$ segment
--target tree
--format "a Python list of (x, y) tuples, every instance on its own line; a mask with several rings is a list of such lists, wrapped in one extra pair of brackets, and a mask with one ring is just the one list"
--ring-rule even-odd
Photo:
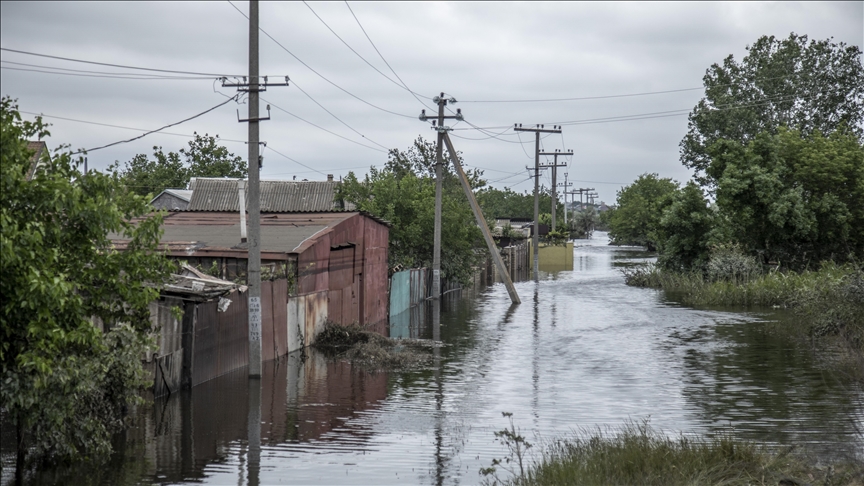
[[(246, 178), (248, 173), (247, 163), (243, 158), (230, 153), (226, 147), (217, 144), (218, 134), (215, 138), (208, 135), (201, 136), (195, 133), (195, 138), (189, 142), (189, 149), (184, 148), (176, 152), (164, 153), (161, 147), (154, 146), (153, 159), (149, 159), (146, 154), (138, 154), (119, 172), (127, 187), (135, 194), (153, 197), (167, 188), (186, 188), (192, 177), (217, 177)], [(185, 163), (180, 157), (185, 157)]]
[[(436, 145), (418, 138), (406, 152), (392, 150), (383, 170), (373, 167), (362, 182), (352, 172), (343, 180), (338, 197), (354, 204), (359, 210), (366, 211), (391, 223), (389, 254), (391, 268), (406, 268), (431, 267), (433, 258), (433, 242), (435, 187), (434, 169)], [(479, 263), (485, 248), (480, 230), (474, 223), (474, 217), (458, 179), (448, 163), (443, 173), (442, 210), (442, 240), (441, 269), (444, 277), (464, 283), (469, 282), (474, 268)], [(481, 172), (474, 170), (466, 173), (473, 188), (482, 186)]]
[(678, 183), (669, 178), (660, 179), (657, 173), (650, 174), (646, 173), (640, 176), (633, 184), (626, 186), (617, 193), (617, 208), (610, 217), (609, 224), (609, 234), (614, 244), (645, 246), (651, 251), (656, 250), (659, 236), (657, 232), (663, 209), (669, 204), (670, 198), (678, 188)]
[[(17, 431), (18, 475), (23, 473), (26, 458), (49, 460), (74, 460), (107, 456), (111, 449), (110, 436), (122, 427), (124, 411), (137, 400), (137, 392), (144, 376), (140, 358), (148, 347), (149, 319), (148, 304), (159, 296), (155, 286), (163, 282), (172, 268), (170, 262), (157, 250), (161, 231), (161, 215), (147, 215), (151, 209), (145, 198), (125, 192), (117, 174), (103, 174), (93, 170), (82, 176), (69, 153), (57, 153), (28, 182), (25, 176), (32, 154), (27, 149), (27, 140), (50, 135), (39, 117), (35, 122), (22, 121), (13, 100), (3, 97), (0, 112), (2, 131), (0, 178), (3, 199), (0, 205), (0, 261), (2, 302), (0, 344), (0, 394), (4, 414), (14, 422)], [(129, 241), (128, 251), (116, 251), (108, 238), (110, 232)], [(128, 222), (133, 218), (139, 218), (135, 226)]]
[(701, 267), (709, 261), (713, 233), (717, 225), (718, 218), (714, 210), (710, 208), (701, 188), (692, 181), (670, 196), (668, 205), (662, 213), (656, 234), (659, 253), (658, 263), (667, 268), (675, 270), (684, 270)]
[(859, 47), (833, 43), (829, 40), (817, 41), (793, 33), (785, 40), (764, 36), (747, 48), (748, 53), (739, 64), (730, 54), (721, 65), (713, 64), (704, 75), (705, 96), (689, 115), (688, 132), (680, 144), (682, 163), (696, 172), (696, 181), (712, 189), (723, 172), (722, 164), (718, 166), (708, 150), (715, 142), (725, 139), (745, 145), (761, 133), (775, 134), (782, 125), (807, 135), (817, 130), (827, 136), (839, 129), (850, 129), (861, 141), (864, 130), (864, 70), (861, 63), (861, 52)]
[(746, 144), (724, 139), (711, 146), (708, 153), (724, 171), (719, 176), (717, 191), (717, 204), (731, 226), (731, 235), (748, 253), (760, 255), (763, 261), (779, 261), (788, 267), (801, 268), (815, 265), (824, 260), (861, 260), (864, 256), (864, 145), (854, 133), (838, 130), (825, 137), (817, 130), (807, 134), (798, 131), (781, 128), (775, 133), (763, 132)]

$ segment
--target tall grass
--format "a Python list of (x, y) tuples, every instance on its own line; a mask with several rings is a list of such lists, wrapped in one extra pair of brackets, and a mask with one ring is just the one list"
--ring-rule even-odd
[(501, 482), (515, 486), (534, 485), (726, 485), (772, 485), (819, 484), (864, 485), (864, 467), (851, 463), (834, 464), (830, 467), (817, 467), (805, 458), (795, 455), (791, 449), (773, 452), (763, 447), (725, 437), (710, 439), (696, 439), (683, 436), (670, 438), (652, 429), (646, 422), (636, 423), (631, 422), (615, 432), (581, 430), (572, 438), (557, 441), (546, 448), (537, 462), (525, 473)]
[(864, 382), (864, 270), (854, 264), (838, 265), (828, 261), (818, 270), (798, 273), (773, 271), (765, 272), (748, 270), (731, 274), (721, 272), (701, 271), (680, 272), (670, 271), (653, 264), (625, 269), (625, 280), (628, 285), (662, 289), (684, 305), (703, 306), (767, 306), (791, 308), (798, 317), (797, 322), (784, 328), (790, 333), (807, 337), (814, 346), (831, 347), (835, 352), (832, 358), (835, 368), (860, 382)]

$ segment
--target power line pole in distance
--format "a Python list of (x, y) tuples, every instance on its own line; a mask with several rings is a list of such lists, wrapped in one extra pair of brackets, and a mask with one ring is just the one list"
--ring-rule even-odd
[(541, 165), (541, 167), (552, 167), (552, 180), (551, 184), (552, 188), (552, 202), (551, 207), (552, 226), (551, 230), (555, 232), (556, 224), (557, 196), (557, 167), (566, 167), (567, 163), (558, 164), (557, 159), (559, 155), (572, 155), (572, 149), (568, 152), (562, 152), (558, 149), (553, 152), (542, 152), (538, 155), (546, 156), (550, 155), (554, 156), (553, 164), (549, 164)]
[(536, 125), (535, 128), (524, 128), (519, 124), (514, 124), (514, 131), (535, 132), (535, 159), (534, 204), (534, 223), (533, 221), (534, 230), (532, 239), (533, 253), (533, 272), (535, 280), (539, 280), (539, 182), (538, 176), (540, 168), (539, 160), (540, 148), (540, 133), (562, 133), (559, 126), (553, 126), (553, 129), (545, 129), (544, 125)]
[(568, 219), (568, 204), (567, 195), (572, 193), (567, 190), (573, 184), (568, 182), (568, 175), (570, 174), (565, 172), (565, 182), (558, 184), (563, 187), (564, 201), (564, 217), (565, 227), (567, 227)]

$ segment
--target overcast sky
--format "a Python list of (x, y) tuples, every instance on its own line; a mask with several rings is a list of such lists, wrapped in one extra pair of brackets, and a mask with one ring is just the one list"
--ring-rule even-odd
[[(480, 102), (590, 97), (700, 88), (706, 68), (732, 54), (739, 60), (760, 35), (786, 38), (792, 32), (864, 47), (864, 2), (766, 3), (481, 2), (437, 3), (349, 3), (376, 47), (405, 84), (433, 111), (429, 98), (443, 91), (456, 99), (467, 121), (479, 127), (497, 127), (481, 133), (465, 123), (453, 124), (454, 142), (468, 166), (482, 168), (492, 185), (522, 191), (533, 188), (524, 166), (533, 164), (533, 134), (518, 135), (506, 128), (518, 123), (528, 126), (691, 109), (703, 95), (700, 89), (642, 96), (555, 102)], [(327, 175), (365, 174), (370, 166), (382, 166), (388, 157), (382, 147), (407, 149), (418, 136), (435, 140), (429, 124), (416, 119), (424, 105), (403, 88), (366, 37), (345, 3), (260, 2), (260, 27), (282, 45), (260, 35), (260, 73), (275, 78), (291, 76), (290, 87), (272, 87), (261, 97), (272, 105), (271, 120), (261, 123), (261, 140), (267, 141), (262, 178), (323, 180)], [(1, 2), (0, 39), (4, 48), (92, 61), (179, 71), (240, 75), (248, 72), (248, 20), (248, 2), (216, 3)], [(40, 66), (107, 73), (145, 74), (149, 72), (77, 63), (2, 51), (2, 95), (17, 98), (22, 111), (44, 114), (52, 125), (49, 146), (69, 144), (75, 149), (90, 148), (122, 140), (205, 111), (236, 93), (207, 77), (200, 79), (125, 79), (51, 74), (13, 69), (47, 70)], [(562, 135), (551, 135), (542, 140), (543, 150), (574, 150), (568, 167), (560, 169), (559, 182), (566, 171), (575, 187), (594, 187), (602, 200), (613, 203), (617, 189), (649, 171), (684, 182), (692, 175), (679, 162), (678, 145), (687, 128), (685, 113), (663, 118), (565, 125)], [(199, 118), (142, 139), (89, 153), (89, 167), (103, 168), (159, 146), (172, 151), (185, 147), (193, 132), (219, 135), (231, 152), (246, 157), (247, 124), (237, 122), (237, 109), (245, 119), (248, 107), (231, 102)], [(316, 14), (381, 74), (350, 50), (317, 18)], [(53, 118), (48, 115), (140, 130), (123, 129)], [(548, 170), (541, 178), (549, 186)]]

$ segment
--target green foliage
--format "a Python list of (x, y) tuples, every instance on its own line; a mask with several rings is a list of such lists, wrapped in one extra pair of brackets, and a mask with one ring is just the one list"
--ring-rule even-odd
[(817, 265), (824, 260), (845, 261), (864, 258), (864, 147), (854, 134), (838, 130), (826, 138), (817, 130), (807, 135), (780, 127), (776, 134), (762, 133), (746, 144), (725, 140), (715, 143), (709, 150), (719, 179), (716, 193), (717, 203), (730, 227), (732, 237), (749, 253), (762, 255), (763, 261), (780, 261), (785, 267), (800, 268)]
[[(525, 192), (521, 194), (506, 187), (502, 190), (492, 187), (484, 187), (474, 193), (486, 219), (507, 218), (533, 218), (534, 198), (532, 193)], [(538, 205), (541, 213), (549, 213), (551, 209), (551, 190), (541, 186)], [(556, 213), (563, 215), (563, 205), (560, 201)]]
[[(246, 178), (248, 173), (247, 163), (243, 158), (230, 153), (226, 147), (217, 145), (218, 136), (212, 137), (206, 134), (202, 137), (195, 132), (195, 138), (189, 142), (189, 148), (183, 148), (176, 152), (164, 153), (161, 147), (153, 147), (154, 152), (152, 160), (145, 154), (139, 154), (133, 157), (120, 172), (123, 181), (130, 191), (138, 195), (154, 197), (167, 188), (186, 188), (192, 177), (217, 177)], [(185, 156), (185, 163), (180, 157)]]
[(526, 469), (528, 466), (528, 459), (527, 454), (529, 449), (533, 447), (519, 432), (516, 428), (512, 417), (512, 413), (503, 411), (501, 415), (509, 419), (509, 427), (493, 433), (497, 441), (501, 442), (508, 448), (508, 455), (502, 459), (494, 458), (490, 467), (480, 469), (480, 474), (486, 477), (484, 484), (497, 484), (503, 482), (498, 473), (499, 468), (509, 473), (514, 481), (518, 482), (526, 480)]
[(691, 182), (670, 196), (669, 203), (662, 213), (656, 233), (658, 250), (660, 251), (659, 264), (669, 268), (686, 269), (702, 266), (708, 260), (709, 254), (710, 236), (716, 224), (717, 217), (714, 211), (710, 208), (700, 188), (695, 183)]
[(658, 231), (663, 209), (670, 203), (670, 198), (678, 188), (678, 184), (671, 179), (667, 178), (660, 179), (658, 174), (646, 174), (641, 175), (633, 184), (625, 187), (617, 193), (616, 209), (610, 217), (609, 223), (610, 229), (609, 234), (614, 244), (646, 246), (649, 250), (656, 250), (659, 237)]
[[(407, 152), (392, 150), (383, 170), (372, 167), (362, 182), (351, 172), (343, 180), (337, 198), (354, 203), (358, 210), (366, 211), (391, 223), (389, 251), (389, 267), (415, 268), (432, 266), (435, 193), (435, 144), (418, 138)], [(471, 279), (472, 267), (478, 265), (485, 252), (481, 231), (474, 223), (474, 217), (457, 177), (448, 163), (443, 171), (441, 268), (444, 277), (466, 283)], [(472, 186), (476, 188), (484, 184), (478, 171), (468, 171), (467, 175)]]
[[(58, 153), (28, 182), (25, 176), (30, 166), (31, 153), (26, 148), (28, 140), (49, 135), (40, 118), (33, 122), (22, 121), (13, 100), (2, 98), (2, 192), (0, 248), (2, 275), (0, 280), (2, 336), (0, 344), (0, 371), (2, 408), (19, 427), (19, 454), (29, 449), (36, 459), (77, 459), (97, 456), (110, 449), (109, 436), (121, 426), (122, 413), (133, 401), (142, 378), (141, 357), (148, 345), (145, 337), (150, 330), (148, 304), (159, 296), (153, 285), (165, 281), (173, 266), (157, 251), (161, 230), (161, 214), (149, 215), (148, 200), (125, 192), (117, 175), (92, 171), (82, 176), (68, 153)], [(116, 251), (108, 238), (110, 233), (129, 241), (127, 251)], [(91, 321), (102, 322), (108, 332), (102, 333)], [(135, 225), (128, 222), (133, 218), (140, 218)]]
[(593, 206), (589, 206), (580, 211), (575, 211), (571, 214), (572, 218), (568, 222), (571, 237), (576, 238), (590, 238), (594, 230), (597, 226), (600, 220), (598, 215)]
[(713, 188), (722, 174), (722, 167), (716, 166), (709, 148), (718, 141), (725, 140), (745, 145), (763, 132), (773, 136), (781, 126), (794, 128), (808, 135), (818, 130), (824, 134), (850, 128), (859, 141), (864, 133), (864, 69), (861, 62), (861, 52), (859, 47), (833, 43), (829, 40), (815, 41), (793, 33), (786, 39), (764, 36), (747, 48), (748, 53), (739, 64), (730, 54), (721, 65), (713, 64), (704, 75), (705, 96), (689, 115), (688, 132), (680, 144), (682, 164), (695, 170), (699, 183)]

